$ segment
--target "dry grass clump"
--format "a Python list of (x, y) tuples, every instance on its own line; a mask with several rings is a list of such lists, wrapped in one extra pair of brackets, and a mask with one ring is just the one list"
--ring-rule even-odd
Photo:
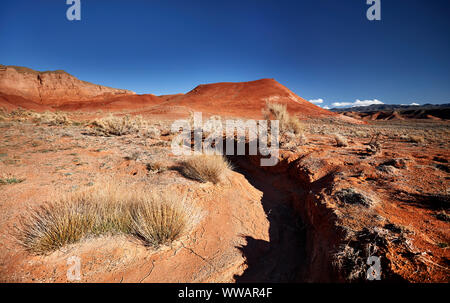
[(32, 117), (34, 122), (46, 124), (52, 126), (63, 125), (67, 125), (71, 124), (71, 121), (66, 114), (59, 112), (51, 112), (47, 111), (41, 114), (37, 113), (33, 113)]
[(75, 243), (85, 238), (103, 235), (130, 234), (139, 237), (146, 245), (157, 247), (175, 240), (189, 230), (200, 217), (200, 212), (193, 206), (187, 203), (173, 192), (164, 191), (152, 192), (137, 188), (131, 188), (117, 182), (112, 182), (107, 184), (102, 184), (81, 192), (66, 196), (55, 202), (45, 204), (37, 208), (30, 209), (27, 214), (22, 217), (18, 237), (23, 246), (32, 253), (43, 254), (56, 250), (65, 245)]
[(347, 189), (342, 189), (336, 192), (335, 195), (338, 198), (341, 203), (346, 204), (357, 205), (361, 205), (369, 208), (375, 205), (377, 201), (370, 195), (369, 194), (364, 192), (358, 191), (352, 188), (345, 188)]
[(367, 269), (367, 266), (360, 250), (355, 249), (348, 245), (342, 245), (337, 253), (334, 253), (332, 263), (334, 267), (341, 271), (345, 278), (351, 281), (357, 280), (363, 278), (365, 273)]
[(425, 141), (425, 140), (424, 136), (418, 135), (409, 135), (408, 139), (410, 142), (417, 143), (424, 143)]
[(212, 182), (213, 184), (217, 184), (224, 180), (228, 172), (231, 167), (230, 163), (221, 155), (207, 155), (203, 154), (203, 155), (194, 156), (183, 162), (181, 164), (180, 170), (182, 174), (188, 178), (196, 180), (204, 183), (208, 182)]
[(150, 126), (148, 127), (142, 131), (144, 136), (148, 138), (154, 139), (158, 139), (161, 137), (161, 133), (160, 129), (155, 126)]
[(291, 132), (295, 134), (301, 134), (304, 130), (304, 126), (302, 122), (295, 116), (291, 116), (287, 110), (287, 105), (279, 103), (266, 102), (266, 106), (263, 110), (264, 119), (269, 120), (271, 116), (276, 120), (279, 120), (280, 133)]
[(285, 104), (269, 102), (266, 102), (266, 107), (262, 111), (265, 120), (269, 120), (272, 118), (279, 121), (280, 141), (280, 147), (291, 150), (295, 150), (301, 145), (305, 144), (307, 140), (304, 134), (305, 126), (297, 117), (290, 115)]
[(341, 135), (337, 134), (336, 135), (335, 133), (334, 138), (336, 142), (337, 147), (346, 147), (348, 146), (348, 142), (346, 138)]
[(16, 121), (21, 122), (31, 120), (36, 123), (40, 123), (45, 124), (52, 126), (63, 125), (68, 125), (72, 123), (66, 114), (59, 112), (53, 112), (47, 111), (40, 113), (31, 110), (27, 110), (20, 108), (14, 110), (9, 113), (9, 117)]
[(2, 108), (0, 108), (0, 121), (2, 121), (6, 120), (6, 119), (8, 116), (6, 109)]
[(19, 184), (18, 183), (24, 182), (23, 181), (26, 179), (22, 179), (14, 177), (9, 177), (7, 178), (0, 178), (0, 185)]
[(141, 116), (132, 117), (128, 115), (121, 117), (117, 117), (110, 114), (110, 115), (104, 118), (94, 120), (91, 124), (99, 134), (106, 135), (112, 135), (119, 136), (128, 134), (137, 133), (143, 128), (145, 127), (145, 122)]
[(9, 114), (9, 116), (12, 120), (21, 122), (30, 119), (34, 118), (34, 117), (37, 113), (34, 112), (34, 111), (22, 109), (23, 108), (18, 108), (14, 110), (12, 110)]
[(152, 172), (153, 173), (159, 173), (167, 170), (168, 168), (166, 164), (160, 161), (153, 161), (148, 163), (147, 163), (146, 167), (148, 171)]
[(131, 211), (133, 225), (132, 226), (134, 232), (138, 236), (148, 245), (155, 247), (164, 244), (169, 244), (175, 240), (187, 230), (191, 227), (192, 221), (198, 219), (200, 215), (193, 206), (185, 203), (180, 203), (180, 197), (172, 192), (167, 192), (163, 194), (153, 192), (147, 197), (152, 203), (136, 203)]

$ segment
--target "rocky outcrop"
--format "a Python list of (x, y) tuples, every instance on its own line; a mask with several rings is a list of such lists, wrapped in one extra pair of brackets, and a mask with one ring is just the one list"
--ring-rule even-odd
[(9, 66), (0, 65), (0, 92), (9, 95), (14, 95), (19, 96), (40, 104), (60, 105), (69, 102), (88, 101), (98, 97), (104, 97), (124, 95), (134, 95), (135, 93), (131, 91), (122, 89), (117, 89), (82, 81), (62, 70), (40, 72), (25, 67)]

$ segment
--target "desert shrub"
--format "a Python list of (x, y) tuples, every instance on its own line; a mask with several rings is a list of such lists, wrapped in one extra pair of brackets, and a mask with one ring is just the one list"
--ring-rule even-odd
[(174, 240), (184, 234), (200, 217), (199, 210), (171, 192), (166, 191), (152, 192), (137, 188), (131, 188), (117, 182), (110, 182), (97, 185), (92, 188), (66, 196), (57, 201), (45, 204), (37, 208), (32, 208), (22, 217), (18, 233), (18, 239), (28, 251), (38, 254), (44, 254), (55, 250), (65, 245), (77, 242), (88, 237), (104, 235), (127, 234), (135, 235), (143, 240), (145, 244), (156, 247)]
[(41, 114), (35, 112), (32, 116), (34, 122), (41, 123), (53, 126), (60, 125), (67, 125), (71, 124), (71, 122), (67, 115), (63, 113), (57, 112), (54, 113), (52, 112), (47, 111)]
[(298, 151), (299, 147), (299, 146), (303, 145), (307, 143), (307, 137), (302, 133), (297, 135), (292, 132), (288, 131), (289, 132), (282, 133), (280, 136), (279, 146), (284, 149), (294, 151)]
[(19, 108), (16, 109), (11, 111), (9, 114), (9, 116), (12, 120), (21, 122), (30, 119), (34, 118), (37, 113), (36, 113), (33, 111), (24, 109), (19, 107)]
[(304, 126), (302, 122), (295, 116), (291, 116), (287, 110), (287, 105), (279, 103), (266, 102), (266, 106), (263, 110), (264, 119), (269, 120), (271, 116), (276, 120), (280, 120), (279, 121), (280, 132), (282, 133), (290, 131), (296, 134), (301, 134), (304, 130)]
[(143, 130), (143, 135), (148, 138), (155, 139), (157, 139), (161, 137), (161, 132), (157, 127), (153, 126), (149, 126), (149, 127)]
[(155, 173), (157, 173), (162, 172), (167, 170), (167, 167), (163, 162), (159, 161), (152, 161), (154, 162), (147, 163), (146, 167), (148, 171)]
[(345, 188), (347, 189), (338, 190), (340, 191), (336, 192), (336, 196), (340, 201), (341, 203), (346, 204), (350, 204), (354, 205), (358, 204), (366, 207), (370, 207), (374, 205), (375, 204), (375, 200), (367, 194), (362, 192), (357, 191), (352, 188)]
[(2, 108), (0, 108), (0, 121), (6, 120), (7, 116), (8, 118), (8, 114), (6, 110), (7, 109)]
[(366, 261), (362, 255), (362, 251), (356, 249), (348, 245), (341, 245), (338, 250), (333, 256), (332, 264), (336, 268), (341, 272), (344, 273), (346, 279), (350, 281), (361, 279), (364, 275), (366, 271), (367, 266), (365, 261)]
[(423, 136), (417, 135), (409, 135), (408, 141), (410, 142), (417, 143), (423, 143), (425, 142), (425, 138)]
[(371, 140), (367, 143), (368, 147), (366, 149), (367, 153), (371, 155), (374, 155), (379, 153), (382, 149), (382, 144), (380, 139), (381, 133), (378, 132), (378, 133), (372, 135)]
[(19, 183), (23, 182), (26, 179), (22, 179), (14, 177), (9, 177), (7, 178), (0, 178), (0, 185), (16, 184)]
[(348, 142), (346, 138), (344, 136), (337, 134), (336, 135), (335, 133), (334, 138), (336, 142), (336, 146), (339, 147), (346, 147), (348, 146)]
[(288, 127), (291, 130), (296, 134), (299, 135), (299, 134), (303, 134), (304, 130), (304, 124), (296, 117), (294, 117), (290, 116)]
[(122, 117), (118, 117), (110, 115), (104, 118), (95, 120), (91, 123), (95, 130), (99, 133), (105, 135), (112, 135), (119, 136), (133, 133), (137, 133), (144, 127), (145, 123), (141, 116), (131, 117), (128, 115)]
[(196, 180), (204, 183), (211, 182), (215, 184), (219, 183), (225, 179), (227, 173), (231, 167), (228, 161), (221, 155), (197, 155), (199, 156), (194, 156), (183, 162), (181, 164), (180, 170), (182, 174), (188, 178)]
[(68, 125), (72, 123), (66, 114), (59, 112), (54, 112), (46, 111), (42, 113), (35, 112), (31, 110), (27, 110), (20, 108), (10, 111), (9, 117), (16, 121), (23, 122), (21, 121), (31, 120), (36, 123), (41, 123), (51, 125)]
[(124, 157), (125, 160), (133, 161), (137, 161), (141, 156), (141, 153), (137, 151), (133, 152), (131, 154)]
[(361, 282), (366, 281), (370, 272), (368, 271), (371, 265), (367, 261), (370, 256), (380, 257), (381, 272), (379, 272), (381, 280), (390, 280), (395, 281), (398, 277), (392, 270), (386, 257), (388, 250), (389, 243), (395, 241), (398, 246), (404, 248), (407, 252), (411, 253), (409, 246), (406, 241), (405, 236), (401, 227), (396, 226), (393, 231), (385, 228), (377, 227), (365, 227), (358, 231), (347, 229), (347, 233), (345, 243), (338, 245), (332, 256), (332, 266), (336, 269), (338, 274), (347, 281), (354, 281)]

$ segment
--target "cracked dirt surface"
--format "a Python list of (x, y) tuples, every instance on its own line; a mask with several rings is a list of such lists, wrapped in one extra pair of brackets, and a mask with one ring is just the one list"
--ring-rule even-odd
[[(408, 142), (400, 138), (404, 129), (394, 130), (393, 137), (388, 137), (390, 129), (383, 125), (359, 126), (356, 131), (380, 130), (386, 133), (382, 153), (368, 156), (365, 142), (371, 138), (349, 135), (349, 147), (337, 148), (328, 134), (337, 127), (333, 124), (311, 125), (307, 143), (298, 151), (282, 151), (278, 167), (263, 171), (250, 159), (242, 158), (235, 161), (236, 168), (225, 183), (218, 186), (203, 184), (184, 178), (178, 171), (170, 169), (157, 173), (148, 170), (147, 163), (161, 160), (169, 166), (179, 160), (170, 153), (170, 134), (154, 139), (137, 134), (118, 137), (90, 136), (83, 126), (46, 126), (23, 121), (1, 121), (0, 177), (11, 176), (25, 180), (17, 184), (0, 185), (0, 282), (67, 282), (68, 257), (79, 256), (81, 261), (81, 282), (155, 282), (344, 281), (345, 277), (331, 276), (331, 257), (343, 243), (351, 243), (352, 249), (364, 251), (358, 244), (382, 237), (381, 251), (389, 262), (385, 264), (395, 277), (414, 282), (448, 281), (449, 239), (448, 217), (443, 216), (448, 209), (448, 140), (448, 124), (434, 124), (426, 130), (431, 136), (422, 144)], [(97, 183), (103, 176), (115, 174), (131, 184), (169, 188), (187, 196), (207, 214), (190, 234), (159, 250), (148, 248), (135, 238), (122, 236), (87, 239), (44, 256), (30, 255), (16, 242), (13, 233), (18, 217), (27, 207), (53, 200), (60, 193), (74, 192)], [(372, 198), (373, 208), (338, 200), (343, 191), (347, 193), (350, 187)], [(422, 129), (414, 125), (413, 132), (422, 133)]]

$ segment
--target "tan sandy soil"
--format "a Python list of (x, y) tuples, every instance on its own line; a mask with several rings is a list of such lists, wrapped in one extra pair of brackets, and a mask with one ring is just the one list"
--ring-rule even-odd
[[(7, 117), (0, 121), (0, 176), (24, 179), (22, 183), (0, 185), (0, 280), (4, 282), (67, 282), (67, 259), (73, 255), (81, 258), (82, 282), (216, 282), (273, 281), (346, 281), (352, 268), (341, 268), (333, 264), (333, 257), (345, 245), (352, 247), (357, 253), (349, 257), (358, 263), (358, 253), (365, 261), (366, 246), (371, 243), (377, 247), (376, 255), (382, 256), (383, 279), (419, 282), (449, 282), (449, 222), (438, 215), (444, 211), (449, 215), (449, 124), (442, 121), (422, 124), (404, 122), (357, 125), (331, 120), (310, 120), (306, 125), (307, 143), (290, 150), (282, 150), (279, 165), (263, 169), (259, 167), (259, 157), (232, 157), (235, 168), (224, 184), (215, 185), (188, 180), (175, 170), (153, 173), (145, 167), (150, 161), (162, 161), (170, 167), (180, 161), (170, 151), (171, 135), (153, 139), (140, 134), (110, 137), (88, 135), (90, 128), (86, 126), (48, 126), (27, 121), (19, 122)], [(169, 188), (181, 194), (188, 192), (190, 199), (205, 212), (204, 219), (187, 235), (168, 246), (157, 250), (146, 247), (138, 240), (130, 236), (119, 236), (88, 239), (43, 256), (34, 255), (26, 251), (14, 238), (19, 217), (27, 209), (55, 199), (62, 193), (74, 192), (93, 185), (110, 175), (115, 175), (132, 184)], [(372, 202), (370, 207), (357, 203), (351, 204), (339, 198), (339, 190), (353, 188)], [(371, 134), (380, 133), (381, 151), (374, 155), (367, 152)], [(171, 122), (148, 114), (154, 127), (167, 130)], [(336, 147), (332, 133), (340, 133), (348, 139), (348, 147)], [(71, 120), (82, 121), (91, 119), (93, 114), (71, 113)], [(423, 136), (423, 142), (411, 142), (408, 136)]]

